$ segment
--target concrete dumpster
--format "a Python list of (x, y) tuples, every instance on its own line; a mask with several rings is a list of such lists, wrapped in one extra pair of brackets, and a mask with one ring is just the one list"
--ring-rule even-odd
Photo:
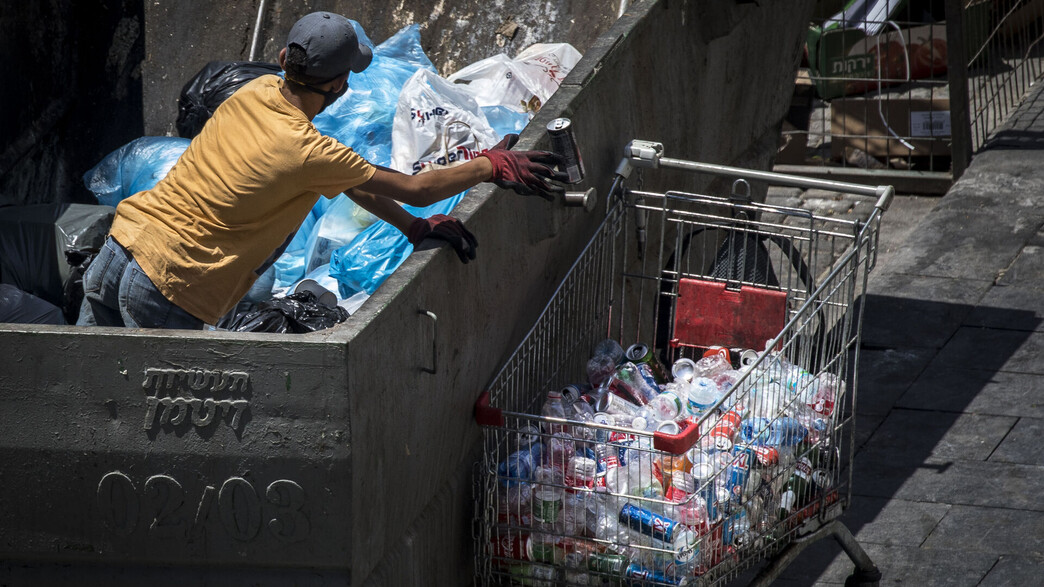
[[(0, 584), (239, 584), (466, 585), (472, 581), (472, 476), (480, 435), (471, 410), (480, 391), (528, 328), (597, 225), (604, 201), (591, 213), (482, 186), (472, 190), (455, 211), (479, 238), (479, 258), (465, 267), (446, 249), (415, 253), (344, 325), (305, 336), (0, 325), (0, 396), (4, 403), (0, 449)], [(571, 117), (589, 175), (578, 188), (605, 191), (624, 144), (634, 138), (657, 140), (685, 158), (767, 169), (774, 155), (812, 2), (649, 1), (638, 2), (582, 50), (584, 58), (523, 134), (519, 148), (548, 147), (543, 128), (553, 117)]]

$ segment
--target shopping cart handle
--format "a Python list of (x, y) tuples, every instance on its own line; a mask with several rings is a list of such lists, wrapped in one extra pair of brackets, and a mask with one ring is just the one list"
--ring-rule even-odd
[(680, 455), (686, 452), (695, 444), (699, 437), (699, 425), (688, 420), (679, 421), (680, 431), (675, 434), (670, 434), (660, 431), (654, 432), (653, 444), (654, 448), (660, 451), (667, 452), (676, 455)]
[(474, 413), (475, 420), (479, 425), (503, 427), (506, 423), (502, 412), (499, 408), (490, 407), (490, 393), (484, 390), (480, 395), (475, 404)]

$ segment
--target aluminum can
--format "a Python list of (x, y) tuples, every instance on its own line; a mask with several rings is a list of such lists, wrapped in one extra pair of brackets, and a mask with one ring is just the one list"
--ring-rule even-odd
[(709, 521), (712, 524), (720, 520), (722, 516), (716, 491), (716, 487), (714, 466), (709, 463), (703, 462), (693, 464), (691, 473), (695, 482), (695, 486), (706, 503)]
[(742, 420), (738, 413), (730, 411), (721, 415), (710, 431), (709, 436), (713, 441), (715, 448), (720, 451), (730, 451), (733, 447), (733, 441), (740, 427)]
[(546, 127), (550, 142), (552, 151), (563, 159), (563, 163), (559, 167), (568, 177), (567, 182), (572, 185), (583, 181), (585, 174), (584, 166), (578, 145), (576, 141), (571, 120), (567, 118), (558, 118), (549, 122)]
[(578, 400), (582, 395), (589, 391), (591, 386), (587, 385), (587, 390), (583, 385), (577, 384), (568, 384), (560, 392), (565, 403), (571, 404)]
[(768, 469), (779, 462), (779, 450), (775, 447), (752, 444), (735, 445), (734, 451), (750, 452), (749, 462), (751, 468), (760, 470), (763, 469)]
[(624, 575), (628, 579), (638, 581), (647, 581), (660, 584), (680, 586), (688, 583), (686, 575), (676, 575), (665, 570), (657, 570), (644, 567), (637, 563), (632, 563), (627, 568)]
[(628, 565), (629, 561), (628, 556), (621, 554), (592, 552), (588, 555), (587, 562), (587, 568), (592, 571), (616, 577), (622, 576)]
[(695, 378), (696, 365), (695, 362), (687, 358), (679, 358), (672, 366), (672, 374), (675, 380), (679, 380), (691, 383)]
[(625, 358), (637, 365), (648, 365), (657, 384), (663, 385), (669, 382), (667, 371), (663, 364), (656, 356), (651, 347), (642, 343), (637, 343), (630, 346), (625, 352)]
[(678, 522), (647, 509), (628, 503), (621, 508), (619, 516), (620, 522), (640, 533), (665, 543), (672, 544), (675, 538), (675, 534), (682, 526)]
[(743, 492), (749, 477), (750, 469), (751, 453), (745, 452), (740, 452), (730, 463), (725, 470), (725, 486), (729, 493), (731, 501), (738, 503), (742, 500)]
[(520, 532), (514, 531), (502, 531), (490, 538), (492, 556), (496, 559), (529, 560), (529, 536)]

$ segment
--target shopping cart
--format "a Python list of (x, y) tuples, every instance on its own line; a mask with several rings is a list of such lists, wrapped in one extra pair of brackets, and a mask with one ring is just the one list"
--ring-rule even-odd
[[(876, 585), (881, 574), (838, 518), (850, 500), (862, 309), (858, 301), (874, 264), (881, 217), (894, 195), (891, 186), (870, 187), (665, 158), (659, 143), (632, 140), (615, 175), (605, 219), (551, 299), (539, 319), (476, 403), (476, 418), (484, 427), (484, 455), (476, 467), (476, 582), (483, 585), (723, 585), (759, 565), (753, 585), (772, 582), (808, 544), (833, 535), (856, 564), (849, 585)], [(806, 210), (757, 203), (750, 193), (753, 184), (813, 188), (876, 198), (873, 212), (863, 221), (818, 216)], [(725, 196), (641, 190), (642, 176), (656, 169), (685, 170), (711, 187), (724, 186)]]

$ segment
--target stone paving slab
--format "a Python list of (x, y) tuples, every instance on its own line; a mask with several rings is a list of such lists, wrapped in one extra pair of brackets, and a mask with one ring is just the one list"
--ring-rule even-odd
[(1021, 511), (1003, 508), (990, 508), (954, 505), (928, 536), (923, 545), (927, 549), (941, 549), (1002, 554), (1014, 552), (1044, 552), (1044, 512)]
[(940, 348), (965, 321), (978, 302), (991, 288), (993, 282), (987, 281), (885, 273), (873, 277), (868, 285), (863, 322), (863, 346), (902, 349), (918, 347)]
[(1038, 374), (1044, 374), (1044, 361), (1040, 361), (1044, 354), (1044, 333), (968, 327), (961, 327), (933, 362), (951, 368), (972, 368), (993, 371), (1003, 371)]
[(887, 546), (898, 546), (919, 547), (929, 536), (951, 508), (948, 504), (912, 501), (861, 496), (853, 497), (851, 505), (842, 517), (842, 521), (848, 526), (860, 544), (871, 543)]
[(956, 368), (934, 362), (898, 401), (895, 406), (902, 408), (935, 410), (989, 415), (1022, 416), (1044, 418), (1044, 396), (1039, 390), (1044, 389), (1044, 375), (992, 371), (967, 368)]
[(964, 322), (967, 326), (1013, 330), (1044, 331), (1044, 288), (1019, 286), (995, 287), (991, 288), (982, 301), (982, 305), (977, 307), (968, 314)]
[(860, 349), (859, 362), (859, 380), (857, 404), (857, 418), (872, 415), (886, 415), (892, 408), (898, 399), (908, 391), (931, 361), (936, 350), (921, 348), (877, 349)]
[(860, 460), (861, 454), (856, 454), (852, 492), (854, 496), (871, 496), (964, 505), (1044, 511), (1044, 502), (1041, 498), (1041, 489), (1044, 485), (1044, 467), (985, 461), (963, 461), (924, 463), (916, 465), (866, 459)]
[[(990, 461), (1024, 464), (1044, 467), (1044, 452), (1041, 440), (1044, 436), (1044, 419), (1023, 417), (1019, 419), (1011, 430), (989, 458)], [(1044, 502), (1044, 486), (1038, 489), (1040, 498)]]
[[(968, 315), (965, 325), (1020, 330), (1044, 330), (1044, 246), (1040, 244), (1030, 244), (1023, 248), (1019, 255), (997, 280), (996, 286), (991, 288), (981, 302), (981, 306), (976, 308)], [(1033, 240), (1044, 242), (1044, 238), (1039, 233)]]
[(1034, 585), (1039, 585), (1044, 574), (1044, 556), (1019, 556), (1001, 555), (994, 566), (977, 587), (1022, 587)]
[(866, 445), (856, 456), (857, 465), (876, 463), (914, 467), (923, 463), (930, 464), (947, 463), (956, 460), (987, 460), (1016, 424), (1018, 418), (1003, 416), (988, 416), (947, 412), (896, 409), (891, 412)]
[[(918, 587), (975, 587), (987, 575), (997, 562), (997, 554), (950, 550), (915, 548), (907, 546), (889, 546), (870, 543), (860, 544), (882, 574), (880, 586), (905, 585), (914, 585)], [(808, 549), (773, 586), (818, 586), (843, 585), (855, 567), (834, 541), (824, 540)], [(809, 568), (819, 571), (820, 566), (801, 565), (805, 556), (812, 557), (823, 556), (833, 554), (833, 559), (823, 572), (802, 573)]]
[(904, 248), (891, 258), (889, 270), (894, 273), (962, 279), (973, 281), (993, 280), (1010, 265), (1026, 242), (1036, 231), (1044, 217), (1044, 211), (1022, 211), (1017, 219), (1007, 211), (957, 209), (950, 207), (944, 208), (946, 197), (942, 203), (938, 204), (904, 243)]

